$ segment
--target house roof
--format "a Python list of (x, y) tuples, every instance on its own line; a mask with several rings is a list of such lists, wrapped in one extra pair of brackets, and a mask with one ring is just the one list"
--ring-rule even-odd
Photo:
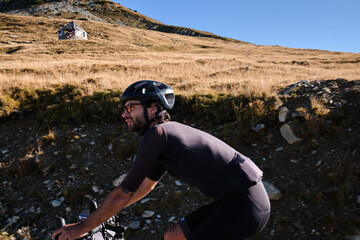
[(72, 30), (79, 31), (86, 31), (80, 27), (76, 22), (72, 21), (71, 22), (65, 25), (62, 29), (70, 31)]

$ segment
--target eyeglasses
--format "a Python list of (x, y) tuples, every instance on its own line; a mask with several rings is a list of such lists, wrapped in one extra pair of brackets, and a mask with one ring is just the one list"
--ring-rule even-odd
[(127, 113), (131, 113), (132, 112), (135, 105), (142, 105), (142, 103), (129, 103), (129, 104), (124, 106), (124, 110), (128, 111), (127, 112)]

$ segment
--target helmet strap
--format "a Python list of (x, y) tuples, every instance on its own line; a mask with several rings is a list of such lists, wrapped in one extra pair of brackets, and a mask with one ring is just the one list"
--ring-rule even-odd
[(149, 118), (148, 112), (147, 110), (148, 108), (146, 103), (144, 101), (143, 103), (144, 113), (144, 117), (146, 121), (146, 123), (143, 130), (142, 135), (144, 135), (149, 128), (152, 122), (154, 122), (161, 118), (161, 116), (167, 112), (166, 110), (162, 110), (161, 112), (156, 114), (155, 118)]
[(143, 136), (149, 128), (151, 123), (149, 120), (148, 112), (147, 110), (147, 106), (145, 102), (143, 102), (144, 116), (144, 120), (145, 118), (146, 123), (143, 129), (142, 134)]

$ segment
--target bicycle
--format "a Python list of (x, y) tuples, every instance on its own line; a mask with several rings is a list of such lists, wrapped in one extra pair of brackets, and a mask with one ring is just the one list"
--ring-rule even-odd
[[(126, 228), (125, 226), (121, 225), (120, 220), (120, 218), (116, 215), (115, 215), (91, 231), (85, 236), (78, 239), (85, 240), (125, 240), (125, 236), (124, 235)], [(59, 217), (55, 220), (55, 224), (57, 228), (57, 229), (63, 227), (66, 223), (65, 224), (65, 219), (61, 217)], [(95, 211), (97, 207), (97, 203), (95, 201), (91, 201), (89, 204), (90, 215), (93, 211)], [(89, 215), (87, 214), (80, 214), (78, 217), (80, 221), (85, 221)], [(56, 235), (55, 240), (59, 239)]]

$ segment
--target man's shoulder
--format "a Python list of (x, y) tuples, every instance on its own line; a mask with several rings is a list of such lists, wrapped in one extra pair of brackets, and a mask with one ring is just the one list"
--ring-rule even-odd
[(185, 124), (174, 121), (170, 121), (160, 124), (155, 125), (156, 127), (164, 129), (164, 130), (176, 128), (188, 128), (191, 126), (185, 125)]
[(161, 126), (159, 126), (163, 124), (157, 124), (150, 128), (145, 134), (141, 142), (141, 146), (143, 144), (150, 144), (159, 143), (159, 141), (164, 141), (162, 140), (166, 139), (166, 130)]
[(185, 127), (186, 128), (190, 127), (186, 125), (175, 121), (168, 121), (163, 123), (154, 125), (148, 132), (147, 135), (163, 135), (163, 134), (167, 135), (167, 133), (172, 132), (174, 133), (180, 131), (185, 131)]
[(181, 125), (180, 123), (173, 121), (166, 121), (168, 122), (160, 123), (155, 125), (147, 131), (144, 137), (154, 135), (162, 135), (166, 133), (167, 129), (172, 128), (172, 127), (177, 125)]

